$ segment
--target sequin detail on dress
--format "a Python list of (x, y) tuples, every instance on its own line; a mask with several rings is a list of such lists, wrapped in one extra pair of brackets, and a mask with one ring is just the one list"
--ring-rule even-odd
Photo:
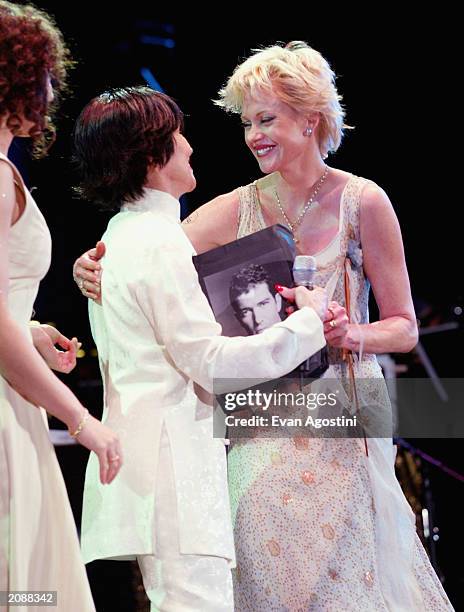
[[(358, 439), (328, 439), (295, 437), (284, 439), (257, 438), (231, 442), (228, 458), (230, 492), (237, 560), (240, 570), (234, 577), (235, 607), (238, 612), (263, 612), (299, 611), (392, 612), (387, 603), (391, 586), (396, 587), (398, 552), (390, 560), (378, 542), (385, 510), (390, 501), (366, 456), (363, 441)], [(359, 222), (360, 195), (368, 180), (352, 176), (346, 184), (340, 206), (342, 221), (338, 237), (318, 256), (315, 283), (328, 288), (333, 299), (344, 305), (344, 263), (347, 255), (352, 263), (350, 282), (352, 300), (351, 319), (360, 323), (368, 323), (369, 282), (363, 274)], [(374, 467), (377, 456), (382, 469), (389, 470), (390, 484), (395, 490), (398, 530), (407, 536), (409, 559), (407, 582), (401, 586), (416, 598), (409, 608), (403, 605), (394, 612), (448, 611), (452, 608), (415, 532), (410, 509), (394, 477), (392, 440), (369, 441)], [(265, 226), (255, 183), (238, 189), (239, 201), (238, 238), (261, 229)], [(374, 355), (364, 355), (361, 362), (356, 364), (356, 376), (380, 378), (382, 373)], [(328, 376), (347, 383), (348, 375), (339, 350), (330, 348), (329, 355), (331, 366)]]

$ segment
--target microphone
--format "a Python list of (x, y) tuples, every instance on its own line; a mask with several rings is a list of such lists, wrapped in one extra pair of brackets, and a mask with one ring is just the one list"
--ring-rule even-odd
[(295, 257), (293, 268), (293, 278), (296, 286), (304, 286), (310, 290), (314, 290), (313, 278), (317, 268), (315, 257), (307, 255), (299, 255)]
[[(299, 373), (300, 383), (300, 389), (303, 389), (305, 378), (307, 383), (307, 379), (315, 379), (320, 377), (329, 368), (328, 354), (327, 347), (325, 346), (315, 353), (298, 367), (296, 371)], [(317, 269), (316, 261), (315, 257), (306, 255), (299, 255), (295, 257), (293, 268), (293, 278), (296, 286), (303, 286), (310, 290), (314, 289), (313, 279)]]

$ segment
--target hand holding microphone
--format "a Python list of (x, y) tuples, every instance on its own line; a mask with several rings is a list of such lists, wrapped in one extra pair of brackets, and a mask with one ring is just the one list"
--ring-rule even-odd
[(302, 286), (310, 290), (314, 290), (313, 278), (317, 268), (316, 260), (315, 257), (307, 255), (299, 255), (295, 257), (293, 268), (293, 278), (296, 286)]
[(312, 307), (323, 322), (327, 312), (328, 300), (326, 290), (319, 287), (314, 287), (313, 278), (317, 269), (316, 260), (313, 256), (303, 255), (299, 255), (295, 257), (293, 268), (293, 278), (296, 286), (294, 289), (294, 300), (298, 308), (305, 306)]
[(312, 308), (323, 322), (326, 316), (328, 303), (327, 294), (325, 289), (317, 287), (310, 291), (306, 287), (300, 286), (289, 288), (276, 286), (276, 287), (280, 294), (287, 300), (291, 302), (295, 302), (299, 310), (305, 306)]
[(314, 287), (313, 280), (314, 273), (316, 272), (316, 261), (314, 257), (310, 256), (296, 256), (293, 268), (293, 276), (296, 287), (290, 289), (286, 288), (277, 288), (282, 296), (287, 300), (295, 303), (299, 309), (305, 306), (312, 308), (323, 322), (326, 317), (328, 302), (327, 294), (326, 290), (319, 287)]
[[(327, 303), (327, 295), (325, 291), (319, 287), (314, 287), (313, 279), (317, 269), (316, 260), (313, 256), (305, 255), (297, 255), (294, 261), (293, 270), (293, 276), (296, 288), (288, 291), (295, 291), (294, 295), (282, 292), (281, 295), (291, 301), (295, 301), (299, 309), (305, 305), (312, 307), (316, 312), (324, 323), (324, 332), (328, 344), (339, 347), (345, 346), (344, 345), (349, 327), (349, 320), (345, 308), (334, 301)], [(315, 304), (310, 303), (312, 295), (318, 302)], [(303, 287), (309, 291), (301, 290)]]
[[(293, 276), (296, 287), (292, 289), (286, 289), (281, 291), (281, 295), (288, 300), (295, 301), (299, 309), (305, 306), (312, 308), (323, 322), (326, 319), (328, 307), (328, 300), (327, 291), (320, 287), (314, 287), (313, 278), (317, 268), (315, 258), (311, 256), (296, 256), (293, 268)], [(305, 378), (307, 380), (321, 377), (329, 366), (327, 347), (324, 347), (315, 353), (299, 366), (300, 385), (303, 387)]]

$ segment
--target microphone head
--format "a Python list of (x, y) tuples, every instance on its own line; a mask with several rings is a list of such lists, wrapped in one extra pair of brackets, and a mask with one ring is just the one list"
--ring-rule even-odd
[(313, 272), (317, 270), (316, 258), (312, 256), (306, 255), (296, 255), (293, 266), (293, 270), (309, 270)]
[(313, 276), (317, 269), (316, 261), (315, 257), (306, 255), (299, 255), (295, 257), (293, 268), (293, 276), (295, 285), (300, 286), (305, 286), (311, 289), (313, 286)]

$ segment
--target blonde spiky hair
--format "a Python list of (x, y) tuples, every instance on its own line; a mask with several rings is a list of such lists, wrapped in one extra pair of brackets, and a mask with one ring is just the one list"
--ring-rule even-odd
[(241, 113), (244, 97), (257, 91), (271, 93), (296, 110), (304, 114), (319, 113), (320, 118), (318, 130), (319, 148), (323, 158), (327, 157), (328, 153), (336, 151), (340, 145), (344, 129), (349, 128), (344, 122), (345, 113), (335, 85), (335, 75), (328, 63), (319, 52), (308, 46), (305, 42), (294, 41), (284, 46), (275, 45), (262, 49), (254, 49), (253, 54), (242, 63), (238, 65), (224, 87), (219, 91), (219, 99), (214, 102), (230, 113)]

